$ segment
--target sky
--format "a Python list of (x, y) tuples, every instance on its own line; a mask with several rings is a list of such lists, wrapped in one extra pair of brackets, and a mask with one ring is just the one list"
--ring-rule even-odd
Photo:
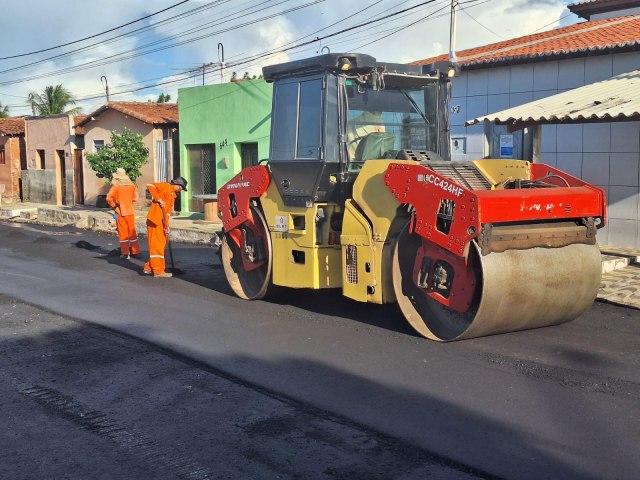
[[(73, 94), (83, 113), (90, 113), (106, 101), (105, 88), (108, 84), (111, 101), (155, 101), (162, 92), (176, 101), (179, 88), (228, 82), (234, 71), (238, 77), (260, 75), (262, 66), (332, 52), (354, 52), (372, 55), (380, 61), (406, 63), (445, 53), (449, 50), (450, 0), (212, 0), (65, 0), (59, 3), (48, 0), (5, 1), (0, 22), (0, 102), (9, 108), (10, 116), (31, 115), (31, 109), (25, 101), (30, 91), (41, 93), (47, 86), (61, 84)], [(462, 50), (556, 28), (584, 21), (566, 10), (569, 0), (458, 0), (456, 50)]]

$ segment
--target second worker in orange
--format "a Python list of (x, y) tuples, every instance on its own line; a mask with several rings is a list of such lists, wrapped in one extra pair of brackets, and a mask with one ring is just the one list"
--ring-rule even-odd
[(152, 198), (152, 204), (147, 216), (147, 229), (149, 252), (149, 261), (145, 263), (143, 273), (147, 275), (153, 274), (154, 277), (172, 277), (171, 273), (165, 271), (165, 259), (164, 255), (169, 231), (169, 227), (170, 213), (173, 211), (174, 203), (178, 193), (183, 190), (187, 192), (187, 181), (182, 177), (178, 177), (168, 182), (163, 182), (147, 184), (147, 188)]

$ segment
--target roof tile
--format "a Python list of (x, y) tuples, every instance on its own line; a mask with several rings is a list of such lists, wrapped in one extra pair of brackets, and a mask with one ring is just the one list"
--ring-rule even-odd
[[(587, 55), (591, 52), (600, 51), (604, 53), (610, 50), (636, 48), (640, 48), (640, 16), (626, 16), (596, 21), (585, 22), (544, 32), (457, 52), (458, 63), (463, 67), (475, 67), (495, 63), (523, 63), (531, 60), (547, 58), (553, 56), (570, 56)], [(415, 64), (427, 64), (448, 59), (447, 54), (416, 61)]]
[(25, 122), (24, 117), (9, 117), (5, 118), (0, 118), (0, 133), (7, 135), (24, 135), (25, 131)]
[(89, 117), (88, 115), (77, 115), (75, 116), (74, 117), (74, 126), (75, 134), (78, 135), (84, 135), (85, 132), (84, 127), (78, 125)]
[(88, 115), (83, 119), (76, 123), (75, 127), (82, 127), (109, 109), (115, 110), (149, 124), (178, 124), (178, 107), (176, 103), (135, 102), (109, 102)]

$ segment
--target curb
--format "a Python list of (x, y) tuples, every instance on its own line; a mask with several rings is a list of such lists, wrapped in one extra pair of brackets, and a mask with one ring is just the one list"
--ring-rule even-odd
[[(37, 207), (7, 206), (0, 209), (0, 220), (5, 220), (13, 222), (37, 224), (62, 227), (69, 226), (104, 233), (116, 234), (115, 221), (109, 211), (93, 211), (89, 210), (73, 211), (52, 207)], [(170, 240), (181, 243), (212, 246), (216, 245), (217, 238), (216, 231), (221, 229), (222, 225), (213, 224), (205, 228), (182, 228), (174, 223), (170, 231)], [(137, 214), (136, 229), (139, 235), (146, 238), (146, 214)]]

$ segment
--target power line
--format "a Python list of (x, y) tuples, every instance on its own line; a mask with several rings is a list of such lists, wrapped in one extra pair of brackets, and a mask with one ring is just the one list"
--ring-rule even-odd
[[(314, 0), (305, 4), (276, 13), (261, 17), (260, 18), (224, 28), (213, 32), (153, 49), (143, 51), (144, 49), (199, 31), (199, 29), (194, 29), (171, 38), (152, 42), (139, 47), (114, 54), (103, 58), (64, 68), (57, 70), (12, 80), (0, 81), (0, 85), (8, 85), (20, 83), (61, 74), (71, 73), (138, 57), (161, 51), (190, 43), (222, 33), (253, 24), (284, 14), (289, 13), (319, 3), (326, 1), (324, 0)], [(226, 24), (230, 21), (245, 18), (248, 14), (240, 15), (244, 10), (237, 13), (235, 18), (221, 20), (211, 26)], [(278, 3), (270, 7), (265, 7), (252, 12), (252, 14), (265, 10), (289, 1), (290, 0), (283, 0)], [(261, 5), (272, 0), (267, 0), (257, 5)], [(0, 73), (6, 73), (6, 71), (0, 71)], [(130, 55), (124, 56), (129, 53)]]
[(569, 13), (561, 17), (557, 20), (549, 23), (537, 29), (532, 31), (529, 35), (538, 32), (543, 29), (547, 27), (556, 23), (558, 23), (564, 19), (572, 15), (573, 15), (573, 13)]
[[(363, 22), (330, 34), (308, 41), (295, 45), (284, 48), (279, 48), (257, 54), (231, 63), (227, 63), (227, 68), (239, 66), (248, 64), (257, 60), (263, 60), (271, 56), (303, 47), (328, 38), (334, 37), (341, 34), (392, 18), (407, 12), (414, 10), (418, 8), (435, 2), (437, 0), (429, 0), (413, 6), (373, 20)], [(182, 78), (171, 80), (152, 85), (144, 86), (131, 90), (127, 93), (138, 91), (148, 88), (185, 81), (187, 79)], [(190, 78), (199, 74), (199, 69), (191, 71), (195, 73)], [(306, 35), (300, 38), (305, 38), (310, 35)], [(215, 68), (211, 71), (216, 72)]]
[(3, 57), (0, 57), (0, 60), (4, 60), (22, 57), (44, 52), (67, 46), (87, 40), (119, 29), (133, 24), (149, 18), (164, 12), (188, 2), (189, 0), (183, 0), (183, 1), (153, 13), (121, 25), (93, 35), (77, 40), (52, 47), (31, 52)]
[(231, 0), (215, 0), (209, 4), (200, 6), (188, 11), (179, 14), (149, 25), (126, 32), (116, 36), (69, 51), (29, 63), (0, 71), (0, 73), (7, 73), (23, 69), (50, 61), (73, 55), (80, 52), (85, 52), (99, 46), (103, 46), (125, 38), (133, 36), (135, 34), (147, 31), (179, 20), (225, 3)]
[(464, 13), (472, 20), (486, 30), (499, 38), (503, 40), (506, 40), (506, 38), (489, 28), (485, 25), (480, 22), (474, 17), (465, 10), (467, 9), (462, 9), (460, 10)]
[[(333, 37), (376, 23), (385, 21), (421, 7), (435, 2), (437, 0), (430, 0), (379, 18), (353, 25), (349, 27), (322, 37), (317, 37), (312, 40), (301, 43), (284, 48), (279, 47), (275, 49), (241, 59), (237, 61), (227, 65), (227, 67), (232, 67), (251, 64), (261, 60), (265, 60), (273, 56), (286, 51), (299, 50), (308, 45)], [(148, 85), (143, 85), (139, 87), (122, 92), (117, 92), (110, 94), (113, 96), (121, 95), (135, 92), (150, 88), (156, 88), (161, 86), (179, 83), (183, 83), (189, 81), (199, 74), (200, 69), (192, 70), (185, 71), (186, 76)], [(84, 97), (77, 99), (79, 101), (86, 101), (103, 97), (101, 93), (94, 96)], [(402, 27), (410, 26), (418, 22), (413, 22)], [(300, 38), (306, 38), (313, 34), (309, 34)], [(471, 0), (464, 3), (471, 3), (475, 0)], [(215, 67), (210, 71), (216, 72)], [(355, 13), (362, 13), (363, 9)]]

